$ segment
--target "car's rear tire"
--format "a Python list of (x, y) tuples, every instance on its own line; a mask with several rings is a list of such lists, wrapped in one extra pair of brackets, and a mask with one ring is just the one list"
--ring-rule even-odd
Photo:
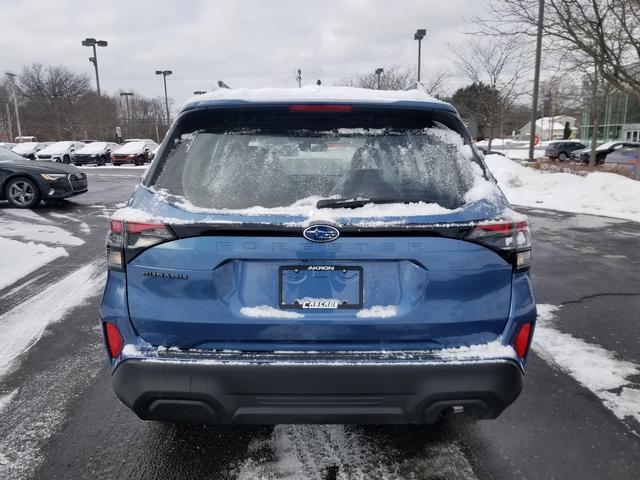
[(70, 164), (71, 162), (70, 157), (68, 155), (64, 155), (63, 160), (62, 158), (62, 163), (66, 164)]
[(134, 162), (135, 166), (139, 166), (143, 165), (145, 160), (144, 161), (144, 156), (141, 155), (137, 157), (137, 158)]
[(566, 152), (560, 152), (558, 155), (558, 160), (562, 162), (568, 160), (569, 157), (568, 156)]
[(10, 179), (5, 186), (5, 197), (15, 208), (34, 208), (40, 201), (40, 192), (36, 183), (29, 179), (24, 177)]
[(98, 163), (98, 166), (105, 166), (106, 164), (106, 158), (105, 156), (101, 156)]

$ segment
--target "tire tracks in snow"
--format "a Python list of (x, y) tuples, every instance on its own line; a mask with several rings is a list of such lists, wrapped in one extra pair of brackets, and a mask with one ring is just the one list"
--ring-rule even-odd
[(102, 265), (103, 261), (95, 261), (77, 269), (61, 280), (48, 287), (35, 296), (27, 300), (0, 316), (0, 377), (7, 373), (14, 363), (17, 357), (25, 352), (35, 344), (49, 325), (62, 319), (72, 310), (85, 303), (90, 298), (97, 295), (104, 284), (106, 274)]
[[(334, 425), (276, 425), (268, 440), (255, 440), (248, 446), (248, 457), (237, 469), (237, 480), (269, 480), (273, 479), (298, 480), (358, 480), (435, 479), (477, 480), (470, 464), (455, 440), (431, 440), (419, 446), (411, 456), (405, 450), (391, 444), (390, 438), (397, 437), (397, 432), (390, 437), (383, 432), (373, 435), (367, 434), (367, 430), (356, 426)], [(423, 426), (427, 429), (437, 427)]]
[(17, 369), (21, 357), (36, 344), (51, 325), (62, 321), (80, 307), (84, 306), (99, 294), (105, 278), (103, 260), (81, 266), (65, 277), (0, 316), (0, 382), (5, 376), (10, 377), (15, 373), (20, 380), (4, 398), (0, 418), (0, 478), (7, 480), (27, 478), (33, 473), (43, 458), (42, 448), (50, 438), (60, 430), (70, 403), (94, 378), (103, 362), (102, 345), (98, 340), (101, 330), (97, 324), (81, 327), (83, 337), (90, 341), (70, 350), (63, 350), (62, 355), (43, 370), (23, 373)]

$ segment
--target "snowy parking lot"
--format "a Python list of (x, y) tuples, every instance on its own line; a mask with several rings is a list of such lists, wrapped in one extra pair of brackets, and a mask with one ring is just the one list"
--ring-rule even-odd
[(560, 173), (542, 173), (495, 154), (486, 161), (509, 200), (531, 219), (534, 262), (532, 277), (540, 314), (522, 397), (496, 420), (472, 422), (457, 418), (447, 426), (396, 427), (328, 425), (228, 426), (175, 426), (143, 422), (117, 400), (112, 390), (96, 311), (105, 276), (104, 243), (108, 215), (127, 199), (143, 170), (131, 168), (88, 167), (89, 192), (58, 205), (18, 211), (0, 203), (0, 478), (92, 478), (385, 479), (575, 479), (637, 479), (640, 465), (640, 338), (638, 327), (640, 304), (640, 183), (614, 174), (596, 173), (584, 177)]

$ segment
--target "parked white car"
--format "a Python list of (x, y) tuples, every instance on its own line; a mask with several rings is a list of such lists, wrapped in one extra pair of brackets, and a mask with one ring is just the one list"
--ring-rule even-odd
[(151, 152), (158, 146), (153, 140), (141, 140), (127, 143), (122, 146), (112, 154), (111, 159), (113, 165), (117, 166), (128, 163), (132, 163), (135, 165), (141, 165), (150, 160), (152, 156)]
[(77, 166), (88, 164), (96, 164), (103, 167), (110, 160), (112, 152), (118, 149), (120, 145), (110, 142), (100, 142), (98, 141), (85, 145), (82, 149), (76, 150), (72, 158), (73, 163)]
[(57, 142), (39, 151), (36, 155), (36, 160), (43, 160), (61, 163), (72, 163), (72, 157), (76, 150), (79, 150), (85, 146), (85, 143), (74, 141), (60, 141), (62, 142)]
[(12, 151), (26, 158), (33, 160), (38, 152), (46, 148), (51, 145), (51, 142), (26, 142), (24, 143), (20, 143), (16, 145), (12, 148)]

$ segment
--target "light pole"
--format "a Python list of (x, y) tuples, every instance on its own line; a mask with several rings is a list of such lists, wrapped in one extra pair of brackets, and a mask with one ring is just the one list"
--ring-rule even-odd
[(15, 113), (16, 117), (19, 142), (20, 144), (22, 141), (22, 135), (17, 100), (17, 96), (16, 92), (17, 88), (15, 80), (16, 74), (9, 72), (4, 72), (10, 79), (12, 86), (13, 100)]
[(94, 38), (87, 38), (82, 41), (82, 46), (93, 47), (93, 57), (90, 57), (89, 60), (94, 65), (96, 77), (97, 94), (99, 98), (101, 95), (100, 84), (99, 79), (98, 66), (96, 46), (100, 47), (104, 47), (108, 46), (108, 42), (103, 40), (97, 40)]
[(172, 74), (171, 70), (157, 70), (155, 71), (156, 75), (163, 75), (164, 84), (165, 100), (166, 108), (167, 120), (167, 124), (169, 127), (170, 123), (170, 117), (168, 101), (167, 90), (166, 78), (167, 76)]
[(426, 29), (418, 29), (414, 35), (414, 40), (418, 40), (418, 63), (417, 80), (418, 84), (420, 82), (421, 74), (421, 43), (422, 39), (426, 36)]
[(126, 99), (127, 124), (128, 128), (129, 131), (127, 132), (128, 136), (132, 136), (131, 133), (130, 119), (131, 119), (130, 113), (129, 102), (129, 97), (134, 95), (134, 93), (132, 92), (120, 92), (120, 96), (124, 96)]
[[(537, 29), (536, 50), (534, 76), (534, 82), (532, 96), (532, 111), (530, 131), (529, 152), (529, 160), (534, 161), (534, 150), (535, 144), (537, 112), (539, 91), (539, 83), (541, 63), (542, 38), (543, 34), (544, 10), (544, 0), (539, 0), (538, 22)], [(542, 133), (542, 124), (541, 126), (541, 135)]]
[(377, 89), (379, 90), (381, 87), (381, 75), (383, 72), (384, 71), (383, 68), (378, 68), (375, 70), (375, 74), (377, 77)]

